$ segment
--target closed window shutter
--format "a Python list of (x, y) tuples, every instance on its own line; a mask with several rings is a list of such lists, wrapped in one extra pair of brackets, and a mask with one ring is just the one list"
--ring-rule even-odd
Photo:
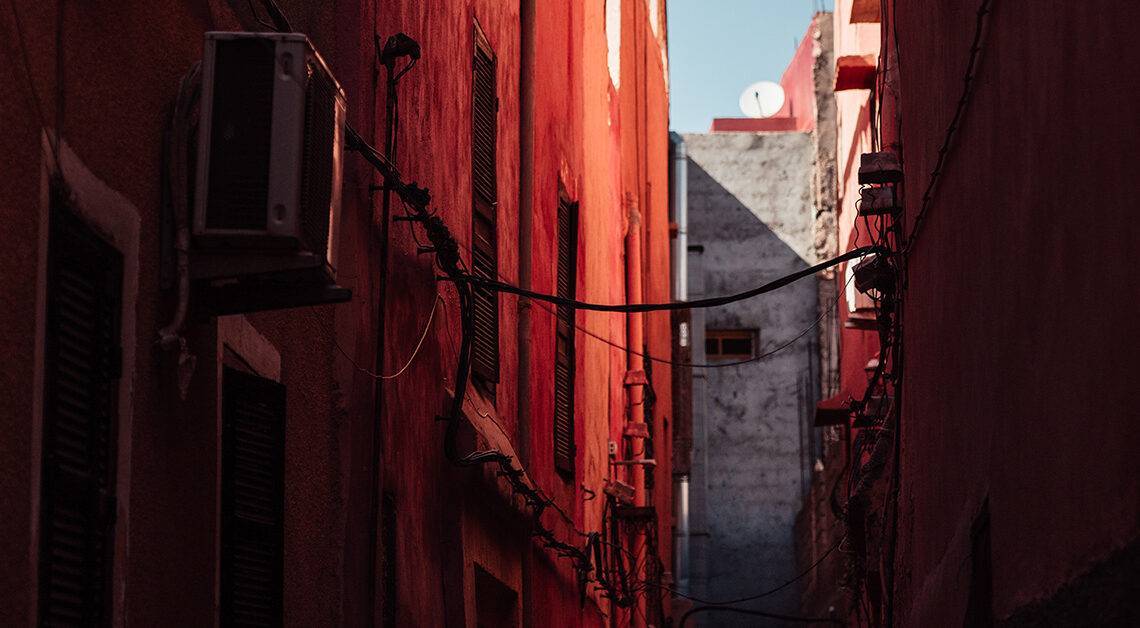
[(120, 376), (120, 335), (122, 256), (65, 208), (52, 208), (49, 242), (45, 373), (39, 572), (39, 612), (41, 625), (109, 625), (111, 616), (110, 591), (114, 535), (118, 380)]
[(221, 625), (226, 626), (280, 626), (282, 622), (285, 412), (285, 388), (279, 383), (226, 367), (223, 376), (223, 392), (221, 566)]
[[(574, 423), (575, 309), (570, 306), (558, 305), (556, 313), (556, 327), (554, 442), (554, 459), (557, 470), (572, 472), (575, 458)], [(558, 214), (557, 296), (567, 299), (576, 299), (577, 237), (578, 204), (559, 198)]]
[[(473, 203), (472, 244), (472, 273), (476, 276), (494, 280), (498, 279), (497, 253), (497, 101), (496, 61), (477, 25), (473, 69), (472, 135), (473, 149), (472, 161)], [(474, 288), (473, 310), (474, 328), (472, 351), (472, 370), (475, 376), (484, 383), (497, 383), (499, 379), (499, 325), (497, 293), (490, 289)]]

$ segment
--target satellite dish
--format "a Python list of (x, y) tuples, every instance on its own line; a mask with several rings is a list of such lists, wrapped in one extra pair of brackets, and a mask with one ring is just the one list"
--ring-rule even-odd
[(761, 81), (748, 86), (741, 94), (739, 104), (741, 111), (747, 116), (753, 118), (768, 118), (773, 116), (781, 110), (785, 101), (785, 94), (783, 89), (779, 84), (769, 81)]

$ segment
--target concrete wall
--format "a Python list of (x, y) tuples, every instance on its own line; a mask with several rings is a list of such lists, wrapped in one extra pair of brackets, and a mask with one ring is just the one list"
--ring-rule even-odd
[[(699, 369), (694, 371), (694, 448), (692, 485), (693, 593), (703, 598), (724, 599), (749, 594), (782, 583), (795, 575), (792, 525), (800, 504), (803, 475), (801, 395), (813, 376), (814, 334), (761, 362), (722, 369)], [(815, 150), (809, 133), (718, 133), (687, 135), (690, 245), (704, 247), (690, 268), (691, 298), (743, 291), (808, 265), (815, 255), (812, 174)], [(818, 317), (817, 282), (808, 279), (758, 298), (693, 314), (694, 361), (704, 361), (704, 330), (708, 328), (751, 328), (759, 330), (758, 352), (768, 351), (806, 329)], [(794, 611), (797, 598), (794, 586), (765, 602), (764, 609)]]

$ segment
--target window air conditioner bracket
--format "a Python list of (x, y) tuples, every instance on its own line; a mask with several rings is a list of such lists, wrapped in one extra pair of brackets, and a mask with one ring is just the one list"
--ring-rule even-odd
[(240, 277), (229, 279), (195, 282), (192, 302), (199, 316), (218, 316), (348, 302), (352, 296), (351, 290), (338, 285), (321, 270), (310, 269)]

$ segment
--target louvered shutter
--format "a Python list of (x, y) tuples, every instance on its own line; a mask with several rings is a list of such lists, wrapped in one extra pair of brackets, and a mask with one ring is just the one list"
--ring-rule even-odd
[[(555, 399), (554, 426), (554, 457), (556, 469), (572, 473), (575, 455), (574, 430), (575, 310), (572, 306), (558, 305), (556, 313)], [(578, 204), (560, 198), (558, 209), (557, 295), (567, 299), (576, 299), (577, 235)]]
[(285, 409), (285, 389), (279, 383), (226, 367), (223, 377), (222, 493), (221, 620), (222, 626), (278, 626), (282, 624)]
[(113, 556), (115, 501), (115, 447), (117, 435), (122, 265), (121, 255), (66, 209), (56, 206), (51, 213), (49, 235), (44, 407), (39, 570), (39, 612), (41, 625), (109, 625), (111, 616), (110, 591)]
[[(473, 66), (472, 135), (473, 150), (472, 161), (473, 212), (472, 233), (472, 273), (476, 276), (497, 280), (497, 101), (496, 61), (488, 45), (476, 25), (476, 41)], [(486, 383), (497, 383), (499, 379), (499, 339), (498, 294), (491, 290), (474, 288), (474, 333), (472, 351), (472, 371), (476, 377)]]

